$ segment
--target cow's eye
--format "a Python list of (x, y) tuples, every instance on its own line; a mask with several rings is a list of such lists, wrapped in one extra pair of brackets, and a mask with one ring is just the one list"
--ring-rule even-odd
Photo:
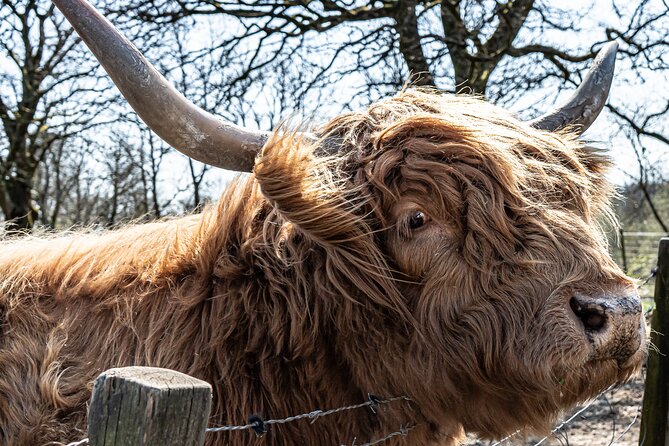
[(408, 223), (409, 229), (413, 230), (417, 229), (423, 226), (430, 218), (422, 211), (414, 211), (409, 217)]

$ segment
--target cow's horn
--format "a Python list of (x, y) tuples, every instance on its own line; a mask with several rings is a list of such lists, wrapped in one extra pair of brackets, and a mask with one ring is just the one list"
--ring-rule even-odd
[(566, 104), (548, 113), (529, 122), (532, 127), (550, 131), (558, 130), (569, 125), (575, 127), (582, 133), (592, 124), (603, 108), (608, 96), (613, 77), (618, 44), (613, 41), (604, 46), (597, 55), (592, 66), (584, 78), (581, 84)]
[(252, 171), (256, 154), (270, 135), (266, 132), (249, 130), (223, 120), (197, 107), (176, 90), (109, 21), (84, 0), (53, 0), (102, 65), (132, 107), (147, 125), (166, 142), (188, 156), (210, 165), (238, 171)]

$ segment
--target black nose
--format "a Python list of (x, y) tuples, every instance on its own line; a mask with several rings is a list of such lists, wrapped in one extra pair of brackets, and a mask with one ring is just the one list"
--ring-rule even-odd
[(571, 297), (570, 304), (571, 309), (581, 322), (586, 330), (592, 332), (598, 332), (605, 326), (607, 321), (606, 308), (602, 303), (595, 300), (580, 296)]
[(635, 290), (623, 290), (619, 293), (604, 293), (592, 296), (582, 293), (574, 293), (569, 301), (569, 310), (580, 323), (580, 328), (588, 342), (592, 345), (594, 358), (605, 359), (616, 359), (621, 365), (636, 354), (645, 343), (645, 326), (640, 299)]

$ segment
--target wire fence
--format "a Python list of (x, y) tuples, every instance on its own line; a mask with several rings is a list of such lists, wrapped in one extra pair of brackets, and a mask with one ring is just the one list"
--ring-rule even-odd
[[(325, 410), (317, 409), (313, 411), (301, 414), (278, 419), (264, 419), (258, 415), (251, 415), (247, 424), (219, 426), (210, 427), (205, 429), (206, 434), (213, 434), (221, 432), (229, 432), (249, 430), (253, 431), (258, 437), (264, 436), (269, 430), (270, 426), (284, 424), (306, 419), (310, 419), (312, 424), (321, 418), (336, 414), (360, 409), (368, 407), (375, 415), (382, 406), (400, 401), (411, 402), (412, 400), (406, 396), (402, 396), (382, 399), (372, 394), (368, 394), (368, 398), (366, 402)], [(357, 444), (357, 438), (353, 438), (349, 446), (371, 446), (380, 444), (396, 437), (404, 437), (417, 426), (413, 421), (399, 426), (397, 430), (385, 434), (381, 437), (366, 443)], [(89, 445), (89, 439), (85, 438), (81, 440), (69, 443), (64, 446), (85, 446)], [(346, 443), (339, 446), (348, 446)]]
[(320, 418), (339, 413), (359, 409), (365, 407), (369, 407), (374, 413), (379, 406), (391, 403), (397, 401), (411, 401), (411, 399), (405, 396), (395, 397), (383, 400), (372, 394), (368, 394), (368, 400), (363, 403), (345, 406), (334, 409), (325, 410), (325, 411), (318, 409), (310, 412), (281, 419), (277, 419), (263, 420), (259, 415), (254, 415), (249, 418), (249, 423), (243, 425), (214, 427), (206, 429), (207, 432), (214, 432), (244, 430), (253, 430), (257, 435), (261, 436), (267, 433), (269, 426), (276, 424), (283, 424), (305, 419), (311, 419), (312, 424)]
[[(629, 275), (633, 277), (639, 277), (643, 276), (650, 270), (656, 266), (657, 260), (657, 248), (658, 240), (667, 234), (664, 233), (644, 232), (620, 231), (617, 244), (612, 244), (611, 249), (611, 254), (616, 261), (625, 271)], [(642, 297), (648, 297), (652, 296), (652, 286), (646, 286), (641, 288), (641, 293)]]
[[(539, 446), (554, 439), (561, 445), (568, 446), (570, 434), (575, 445), (584, 445), (631, 446), (637, 444), (639, 433), (638, 423), (643, 395), (643, 376), (638, 376), (626, 384), (604, 391), (585, 405), (580, 407), (555, 425), (549, 434), (539, 439), (523, 439), (519, 430), (502, 439), (494, 442), (483, 442), (471, 436), (462, 446), (497, 446), (508, 445)], [(346, 411), (368, 407), (373, 411), (382, 405), (402, 400), (412, 401), (405, 396), (379, 400), (371, 394), (368, 402), (323, 411), (323, 409), (281, 419), (270, 419), (264, 420), (258, 416), (250, 416), (248, 424), (208, 427), (205, 432), (210, 435), (226, 431), (230, 432), (250, 430), (260, 437), (267, 433), (271, 425), (283, 424), (309, 418), (312, 424), (322, 417)], [(366, 443), (357, 443), (355, 437), (349, 446), (369, 446), (381, 444), (395, 437), (404, 437), (417, 426), (411, 421), (399, 426), (397, 430), (388, 433), (379, 438)], [(66, 444), (66, 446), (85, 446), (89, 444), (88, 438)], [(622, 431), (617, 427), (625, 425)], [(348, 446), (347, 443), (338, 446)]]
[[(636, 445), (639, 433), (639, 419), (643, 390), (643, 378), (638, 376), (627, 383), (604, 391), (585, 405), (577, 408), (555, 425), (549, 434), (543, 437), (526, 439), (517, 431), (498, 441), (483, 442), (473, 437), (468, 437), (462, 446), (536, 446), (554, 444), (566, 446), (570, 444), (581, 445), (624, 446)], [(270, 425), (283, 424), (305, 419), (309, 419), (313, 423), (326, 416), (367, 407), (375, 413), (381, 406), (399, 401), (412, 401), (406, 396), (382, 399), (370, 394), (366, 402), (327, 410), (315, 410), (311, 412), (279, 419), (263, 419), (257, 415), (251, 416), (246, 424), (210, 427), (205, 430), (210, 435), (225, 431), (229, 432), (250, 430), (261, 436), (268, 432)], [(414, 422), (408, 422), (397, 429), (367, 443), (358, 443), (355, 437), (349, 443), (336, 446), (370, 446), (382, 444), (393, 438), (404, 437), (417, 426)], [(68, 446), (88, 446), (88, 438), (65, 445)]]

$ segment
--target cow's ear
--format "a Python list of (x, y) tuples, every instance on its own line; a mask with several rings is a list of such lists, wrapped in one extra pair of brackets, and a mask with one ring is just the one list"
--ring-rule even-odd
[(360, 216), (358, 211), (364, 204), (364, 197), (361, 191), (353, 191), (350, 182), (343, 179), (341, 171), (342, 159), (338, 156), (318, 156), (320, 143), (299, 133), (276, 132), (265, 145), (255, 164), (254, 174), (264, 196), (282, 217), (298, 228), (306, 236), (322, 245), (335, 246), (345, 244), (354, 245), (356, 240), (367, 239), (372, 232), (364, 218)]
[(282, 217), (299, 229), (301, 234), (315, 244), (323, 248), (323, 258), (332, 290), (346, 297), (349, 302), (358, 303), (362, 294), (367, 303), (373, 303), (384, 312), (390, 311), (401, 316), (400, 320), (413, 321), (400, 293), (388, 271), (385, 255), (376, 243), (374, 232), (359, 211), (365, 206), (365, 194), (343, 179), (338, 173), (343, 160), (336, 156), (318, 156), (320, 144), (297, 134), (283, 134), (275, 133), (265, 146), (256, 162), (254, 171), (256, 179), (264, 196)]
[(262, 192), (265, 197), (282, 216), (300, 229), (303, 233), (316, 241), (324, 243), (336, 243), (341, 240), (345, 240), (359, 232), (360, 221), (353, 216), (351, 207), (345, 198), (342, 182), (336, 179), (336, 159), (329, 157), (320, 157), (314, 154), (316, 143), (312, 140), (306, 139), (297, 133), (276, 132), (265, 145), (255, 164), (254, 173)]

